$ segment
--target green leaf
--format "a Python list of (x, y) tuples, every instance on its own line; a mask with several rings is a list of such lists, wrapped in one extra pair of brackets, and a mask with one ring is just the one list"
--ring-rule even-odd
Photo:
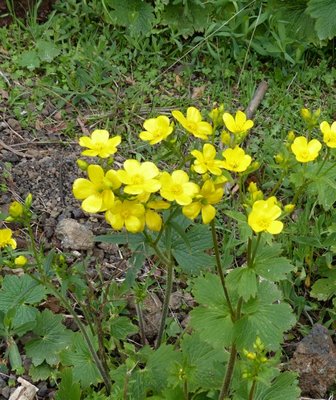
[(173, 237), (172, 244), (172, 253), (178, 264), (183, 270), (185, 272), (189, 274), (196, 274), (203, 268), (209, 268), (214, 266), (214, 258), (204, 252), (212, 247), (212, 238), (208, 226), (204, 225), (195, 225), (185, 232), (188, 242), (180, 236)]
[[(216, 275), (208, 274), (203, 277), (196, 278), (193, 290), (193, 292), (195, 299), (200, 305), (194, 308), (191, 312), (191, 326), (199, 333), (202, 340), (213, 345), (213, 346), (222, 348), (225, 346), (230, 346), (233, 338), (233, 324), (228, 306), (225, 300), (223, 290), (219, 279)], [(237, 299), (237, 295), (232, 297)]]
[(53, 314), (50, 310), (44, 310), (42, 313), (38, 314), (35, 328), (34, 328), (33, 332), (37, 337), (27, 342), (25, 346), (27, 356), (31, 357), (33, 363), (36, 367), (45, 361), (50, 365), (56, 365), (59, 361), (59, 353), (67, 347), (70, 343), (73, 332), (66, 329), (62, 322), (62, 316)]
[(189, 391), (194, 392), (200, 388), (204, 390), (216, 389), (221, 387), (225, 371), (225, 367), (224, 363), (227, 359), (225, 352), (220, 352), (207, 343), (200, 339), (199, 335), (194, 333), (191, 335), (184, 335), (181, 345), (181, 349), (183, 356), (183, 366), (187, 369), (187, 374), (186, 378), (188, 382)]
[(239, 267), (230, 272), (227, 277), (227, 283), (232, 287), (236, 287), (237, 292), (239, 296), (241, 296), (246, 302), (250, 298), (255, 296), (257, 292), (257, 278), (255, 270), (252, 268), (243, 267)]
[(17, 63), (20, 67), (26, 68), (30, 70), (33, 70), (40, 67), (40, 59), (36, 50), (26, 50), (28, 51), (24, 51), (18, 56)]
[(36, 46), (39, 58), (42, 61), (50, 63), (51, 62), (60, 54), (60, 50), (57, 47), (53, 42), (40, 39), (36, 42)]
[(80, 400), (81, 398), (81, 394), (80, 385), (78, 382), (74, 382), (72, 371), (69, 367), (62, 371), (61, 378), (61, 382), (58, 390), (55, 397), (55, 400)]
[(8, 275), (4, 278), (0, 294), (0, 310), (6, 313), (13, 309), (13, 318), (12, 325), (20, 335), (25, 333), (33, 325), (31, 325), (35, 320), (38, 313), (37, 309), (31, 306), (31, 304), (38, 304), (45, 296), (45, 289), (34, 280), (27, 275), (18, 276), (12, 275)]
[(294, 266), (290, 263), (288, 259), (284, 257), (280, 257), (261, 259), (257, 256), (255, 262), (255, 272), (262, 277), (271, 281), (276, 282), (283, 280), (287, 278), (287, 274), (293, 270)]
[(281, 303), (282, 297), (281, 293), (273, 283), (266, 281), (262, 281), (258, 288), (258, 294), (256, 298), (250, 300), (242, 306), (242, 317), (234, 324), (234, 335), (237, 339), (237, 347), (240, 349), (251, 348), (258, 335), (268, 350), (277, 350), (282, 342), (284, 332), (288, 330), (294, 325), (296, 321), (289, 305), (285, 303)]
[(147, 384), (154, 389), (156, 392), (160, 392), (166, 387), (169, 371), (172, 370), (173, 366), (176, 362), (181, 362), (181, 354), (174, 351), (174, 347), (171, 345), (161, 345), (159, 349), (149, 355), (148, 360), (146, 367), (146, 371), (148, 378)]
[(134, 334), (138, 332), (138, 327), (133, 324), (132, 323), (128, 317), (122, 316), (117, 315), (115, 318), (111, 318), (109, 322), (110, 322), (110, 335), (115, 339), (122, 340), (127, 338), (127, 336)]
[(105, 0), (103, 3), (106, 21), (113, 24), (120, 25), (127, 28), (132, 35), (146, 34), (150, 32), (155, 19), (154, 12), (152, 5), (142, 0), (126, 0), (122, 2), (118, 0)]
[[(74, 381), (80, 381), (82, 387), (87, 389), (90, 385), (94, 385), (102, 381), (102, 378), (98, 369), (92, 358), (91, 354), (85, 341), (81, 333), (75, 333), (72, 339), (72, 343), (71, 347), (61, 353), (61, 359), (62, 363), (69, 366), (73, 366), (73, 377)], [(88, 330), (87, 334), (91, 337), (91, 342), (93, 342), (97, 351), (97, 342), (95, 338), (94, 339)]]
[(40, 365), (36, 366), (32, 365), (29, 369), (29, 375), (33, 381), (47, 380), (47, 379), (55, 374), (55, 369), (44, 362)]
[(312, 17), (316, 19), (315, 28), (317, 32), (319, 39), (322, 40), (329, 39), (329, 40), (333, 39), (336, 35), (336, 9), (334, 0), (309, 0), (308, 3), (307, 11)]
[(300, 395), (300, 391), (296, 374), (292, 372), (284, 372), (274, 379), (269, 387), (267, 387), (258, 383), (257, 388), (254, 399), (257, 400), (297, 400)]
[(330, 270), (325, 273), (326, 277), (317, 280), (312, 286), (310, 294), (312, 297), (316, 298), (321, 301), (326, 301), (331, 298), (331, 297), (336, 296), (336, 270)]

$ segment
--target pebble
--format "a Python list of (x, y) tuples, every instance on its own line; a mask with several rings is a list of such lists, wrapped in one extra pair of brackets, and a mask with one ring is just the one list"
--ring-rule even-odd
[(78, 223), (76, 220), (69, 218), (65, 218), (60, 221), (56, 226), (55, 233), (58, 239), (61, 240), (61, 244), (64, 249), (79, 250), (91, 250), (94, 246), (94, 236), (91, 230), (82, 224)]

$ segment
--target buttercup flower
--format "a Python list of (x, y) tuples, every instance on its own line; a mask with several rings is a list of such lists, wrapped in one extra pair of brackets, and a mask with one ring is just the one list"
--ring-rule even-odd
[(167, 172), (163, 172), (160, 178), (161, 187), (160, 193), (162, 197), (169, 201), (175, 201), (181, 205), (186, 205), (191, 203), (192, 199), (199, 189), (198, 185), (192, 182), (189, 182), (189, 177), (185, 171), (179, 170), (175, 170), (171, 175)]
[(216, 188), (214, 184), (211, 180), (206, 180), (199, 192), (195, 197), (192, 203), (183, 207), (182, 211), (185, 216), (191, 219), (195, 219), (201, 212), (203, 224), (207, 224), (213, 220), (215, 216), (216, 212), (215, 206), (214, 208), (212, 204), (218, 203), (222, 198), (224, 191), (222, 188)]
[(113, 204), (115, 196), (114, 195), (113, 190), (118, 189), (121, 185), (116, 173), (116, 171), (112, 170), (107, 171), (105, 175), (103, 168), (98, 165), (89, 165), (87, 171), (89, 179), (79, 178), (74, 181), (73, 188), (73, 192), (76, 199), (83, 200), (81, 207), (85, 212), (94, 213), (104, 211), (110, 208)]
[(207, 140), (208, 136), (213, 133), (213, 128), (208, 122), (202, 121), (202, 117), (200, 111), (194, 107), (190, 107), (187, 109), (186, 118), (181, 112), (176, 110), (171, 112), (174, 117), (183, 127), (185, 129), (196, 137), (202, 139)]
[(132, 233), (137, 233), (143, 231), (145, 223), (145, 209), (144, 205), (135, 201), (130, 201), (126, 200), (124, 201), (116, 200), (110, 209), (106, 211), (105, 216), (106, 220), (113, 228), (117, 230), (121, 230), (125, 226), (126, 230)]
[(122, 183), (126, 185), (124, 189), (125, 193), (132, 194), (153, 193), (159, 190), (161, 186), (160, 182), (154, 178), (159, 175), (159, 170), (154, 163), (150, 162), (145, 162), (141, 163), (136, 160), (129, 159), (124, 162), (124, 170), (117, 170), (117, 175), (119, 179)]
[(227, 129), (231, 132), (235, 134), (239, 134), (247, 132), (248, 130), (252, 128), (254, 124), (252, 120), (247, 120), (246, 114), (245, 113), (241, 111), (237, 111), (235, 118), (230, 114), (228, 113), (224, 113), (223, 118), (223, 120)]
[(297, 161), (304, 163), (312, 161), (316, 159), (322, 146), (320, 142), (318, 140), (314, 139), (308, 142), (306, 138), (302, 136), (296, 138), (291, 146), (291, 149), (295, 156)]
[(330, 125), (327, 121), (323, 121), (320, 125), (320, 129), (323, 134), (323, 140), (329, 148), (336, 148), (336, 121), (333, 122), (331, 126)]
[(11, 246), (13, 250), (14, 249), (16, 248), (17, 244), (15, 240), (15, 239), (12, 238), (12, 230), (8, 228), (4, 228), (6, 229), (0, 229), (0, 249), (5, 247), (7, 246)]
[(254, 232), (258, 233), (264, 231), (268, 232), (272, 234), (278, 234), (282, 231), (283, 227), (283, 222), (276, 220), (281, 214), (281, 208), (276, 205), (276, 198), (273, 196), (266, 200), (259, 200), (253, 203), (252, 211), (250, 213), (248, 217), (248, 225), (252, 228)]
[(225, 159), (224, 164), (224, 168), (230, 171), (239, 172), (243, 172), (248, 168), (251, 163), (252, 159), (251, 156), (247, 155), (242, 148), (241, 148), (237, 146), (233, 149), (229, 148), (225, 150), (222, 154)]
[(196, 159), (193, 165), (196, 172), (200, 174), (203, 174), (209, 171), (211, 173), (218, 176), (222, 174), (221, 168), (223, 168), (223, 161), (215, 159), (216, 155), (216, 150), (214, 146), (206, 142), (203, 147), (203, 152), (196, 150), (191, 151), (191, 153)]
[(147, 119), (144, 123), (143, 126), (145, 130), (140, 133), (139, 136), (143, 141), (149, 141), (149, 144), (153, 145), (158, 143), (161, 141), (166, 139), (173, 131), (173, 127), (168, 117), (166, 116), (159, 116), (156, 118)]
[(93, 157), (97, 156), (101, 158), (106, 158), (113, 154), (117, 152), (117, 147), (121, 141), (121, 136), (116, 136), (109, 139), (109, 134), (107, 130), (96, 130), (92, 132), (91, 137), (86, 136), (82, 136), (79, 140), (80, 146), (89, 148), (88, 150), (84, 150), (81, 154), (85, 156), (89, 156)]

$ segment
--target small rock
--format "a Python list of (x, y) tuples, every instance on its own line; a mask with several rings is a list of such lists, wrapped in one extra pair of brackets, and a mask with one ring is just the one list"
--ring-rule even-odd
[(63, 247), (68, 249), (75, 250), (88, 250), (94, 248), (94, 236), (91, 230), (73, 219), (67, 218), (61, 220), (57, 225), (55, 231), (56, 236), (60, 240)]
[(297, 371), (299, 374), (300, 387), (303, 395), (307, 395), (315, 398), (324, 397), (329, 387), (335, 383), (336, 375), (336, 348), (326, 328), (319, 324), (315, 324), (310, 333), (299, 343), (290, 363), (291, 369)]
[(2, 396), (6, 399), (8, 399), (11, 393), (11, 388), (9, 386), (5, 386), (7, 387), (4, 387), (1, 391)]
[(0, 379), (0, 389), (4, 388), (7, 384), (6, 380), (4, 380), (1, 376)]
[(37, 386), (39, 390), (38, 391), (37, 393), (39, 397), (45, 398), (47, 395), (49, 391), (48, 387), (46, 382), (40, 382)]
[(169, 307), (173, 310), (177, 310), (181, 307), (183, 300), (183, 294), (181, 291), (177, 291), (172, 293), (170, 299), (169, 303)]
[(9, 118), (7, 121), (8, 125), (14, 130), (17, 131), (21, 131), (21, 126), (19, 122), (13, 118)]

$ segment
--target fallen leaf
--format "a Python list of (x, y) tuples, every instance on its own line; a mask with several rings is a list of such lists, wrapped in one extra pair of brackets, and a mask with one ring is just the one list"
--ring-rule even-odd
[(201, 98), (204, 94), (204, 90), (205, 92), (206, 85), (204, 85), (202, 86), (193, 88), (191, 96), (192, 99), (196, 99)]

